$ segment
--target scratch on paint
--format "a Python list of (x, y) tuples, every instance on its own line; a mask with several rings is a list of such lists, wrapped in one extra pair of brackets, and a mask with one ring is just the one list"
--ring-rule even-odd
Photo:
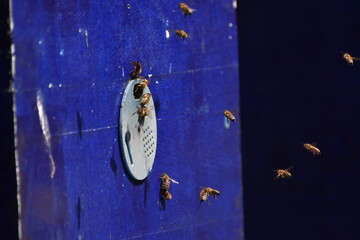
[(202, 38), (201, 44), (201, 48), (203, 55), (205, 52), (205, 40), (206, 39)]
[[(89, 47), (88, 38), (88, 30), (86, 29), (85, 28), (84, 33), (86, 44), (87, 49)], [(78, 31), (78, 32), (82, 34), (83, 30), (81, 27)]]
[(40, 89), (37, 93), (37, 99), (36, 99), (39, 118), (42, 131), (49, 156), (50, 160), (51, 168), (51, 178), (53, 178), (56, 170), (55, 163), (51, 150), (51, 136), (50, 132), (48, 119), (44, 108), (43, 98)]
[(87, 49), (89, 47), (88, 38), (88, 30), (86, 28), (84, 35), (85, 33), (86, 44)]

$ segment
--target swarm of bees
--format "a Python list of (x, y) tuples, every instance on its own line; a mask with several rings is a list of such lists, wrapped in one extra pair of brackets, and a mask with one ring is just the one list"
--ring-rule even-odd
[(133, 92), (135, 100), (136, 99), (140, 99), (140, 103), (138, 104), (137, 111), (132, 114), (138, 114), (140, 118), (147, 116), (151, 119), (150, 109), (146, 106), (149, 102), (151, 98), (151, 94), (149, 93), (143, 94), (144, 89), (150, 84), (150, 80), (149, 80), (144, 77), (140, 76), (140, 75), (142, 71), (142, 65), (139, 60), (134, 62), (131, 62), (132, 66), (133, 64), (135, 68), (131, 73), (131, 79), (128, 81), (133, 80), (138, 78), (142, 80), (141, 81), (140, 83), (135, 85), (134, 88)]
[(352, 57), (349, 53), (345, 52), (344, 54), (343, 52), (343, 57), (345, 60), (349, 65), (353, 65), (355, 60), (360, 60), (360, 58), (356, 57)]
[(172, 179), (165, 173), (164, 172), (160, 178), (161, 180), (160, 192), (161, 196), (166, 200), (171, 200), (172, 198), (172, 196), (170, 192), (169, 193), (170, 183), (172, 182), (178, 184), (179, 184), (178, 182)]
[[(150, 93), (143, 94), (144, 89), (150, 84), (150, 80), (140, 76), (142, 72), (142, 64), (138, 61), (131, 62), (135, 69), (131, 73), (131, 80), (139, 78), (141, 79), (141, 82), (134, 87), (134, 94), (135, 98), (140, 100), (137, 111), (133, 114), (137, 113), (141, 117), (150, 116), (150, 111), (147, 105), (152, 97)], [(169, 190), (171, 182), (176, 184), (180, 184), (178, 182), (172, 179), (164, 172), (161, 177), (160, 192), (161, 197), (166, 200), (172, 200), (172, 195)], [(215, 198), (220, 195), (220, 191), (214, 189), (209, 187), (204, 187), (200, 192), (200, 201), (203, 202), (207, 201), (209, 197)], [(286, 169), (279, 169), (273, 170), (276, 174), (275, 179), (281, 178), (284, 179), (288, 179), (292, 177), (291, 169), (292, 171), (293, 166)], [(192, 15), (195, 9), (191, 8), (185, 3), (179, 3), (178, 7), (186, 17)], [(315, 146), (312, 144), (306, 143), (302, 145), (308, 152), (314, 155), (320, 155), (321, 151)], [(176, 35), (184, 40), (190, 36), (184, 30), (180, 29), (176, 30), (168, 30), (175, 33)], [(360, 58), (353, 57), (348, 53), (343, 53), (343, 57), (348, 64), (353, 65), (355, 60), (360, 60)], [(224, 115), (229, 121), (235, 122), (236, 120), (235, 114), (228, 110), (224, 110)], [(129, 10), (131, 5), (128, 5)]]
[(207, 200), (209, 196), (210, 197), (213, 197), (215, 200), (217, 196), (221, 194), (220, 193), (219, 191), (209, 187), (205, 187), (207, 188), (202, 189), (200, 193), (200, 201), (203, 202)]

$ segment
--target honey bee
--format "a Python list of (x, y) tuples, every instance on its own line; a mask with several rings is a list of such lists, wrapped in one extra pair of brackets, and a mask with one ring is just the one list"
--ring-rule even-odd
[(147, 94), (142, 95), (141, 100), (140, 102), (142, 106), (144, 106), (149, 102), (151, 98), (151, 94), (149, 93), (145, 93)]
[(180, 10), (185, 14), (185, 16), (191, 15), (194, 11), (197, 11), (194, 9), (190, 8), (187, 4), (183, 3), (179, 3), (179, 5), (178, 5)]
[(175, 30), (176, 35), (179, 37), (183, 38), (184, 41), (188, 36), (188, 34), (183, 30)]
[(211, 187), (207, 187), (203, 189), (202, 189), (200, 193), (200, 201), (202, 202), (206, 201), (208, 197), (212, 197), (216, 199), (216, 196), (220, 195), (220, 192), (217, 190), (210, 188)]
[(344, 54), (343, 52), (343, 57), (348, 64), (352, 65), (354, 64), (354, 60), (360, 60), (360, 58), (352, 57), (349, 53), (345, 52)]
[(134, 61), (136, 62), (131, 62), (132, 65), (136, 67), (135, 68), (132, 72), (131, 70), (131, 79), (136, 79), (141, 74), (142, 70), (142, 66), (140, 62), (138, 61)]
[(143, 93), (143, 90), (150, 84), (150, 80), (148, 80), (143, 77), (140, 79), (142, 79), (141, 82), (137, 85), (135, 85), (134, 92), (135, 99), (137, 99), (141, 97)]
[(138, 114), (140, 118), (142, 118), (146, 116), (149, 116), (147, 117), (151, 118), (151, 114), (149, 108), (146, 107), (141, 105), (141, 104), (138, 105), (138, 109), (137, 111), (133, 113), (133, 115), (137, 113)]
[(233, 113), (228, 110), (225, 110), (224, 113), (225, 117), (234, 122), (236, 121), (236, 119)]
[(173, 199), (172, 198), (172, 196), (170, 192), (169, 193), (170, 183), (171, 182), (178, 184), (179, 184), (178, 182), (172, 179), (165, 173), (163, 173), (161, 177), (160, 176), (161, 182), (160, 193), (163, 198), (167, 200)]
[(284, 170), (282, 169), (272, 170), (276, 172), (277, 172), (277, 176), (274, 178), (277, 179), (280, 177), (284, 179), (289, 178), (293, 177), (292, 176), (292, 175), (289, 171), (294, 167), (292, 166), (289, 168)]
[(303, 144), (304, 148), (308, 151), (314, 155), (321, 155), (321, 152), (318, 148), (311, 144), (307, 143)]

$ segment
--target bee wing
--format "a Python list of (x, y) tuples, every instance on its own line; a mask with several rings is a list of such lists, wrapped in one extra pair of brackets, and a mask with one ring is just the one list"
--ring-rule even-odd
[(360, 58), (358, 57), (352, 57), (353, 60), (360, 60)]
[[(152, 115), (150, 111), (149, 111), (147, 115), (146, 116), (150, 118), (151, 119), (152, 119)], [(149, 110), (151, 110), (150, 107)]]
[(294, 166), (292, 166), (287, 169), (285, 170), (287, 171), (291, 171), (289, 170), (293, 169)]
[(180, 183), (175, 180), (170, 178), (171, 181), (176, 184), (178, 184)]

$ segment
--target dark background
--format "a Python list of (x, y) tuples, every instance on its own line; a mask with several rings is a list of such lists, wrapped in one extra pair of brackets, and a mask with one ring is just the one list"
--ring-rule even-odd
[[(342, 58), (341, 51), (360, 56), (360, 1), (308, 0), (295, 1), (242, 0), (238, 2), (238, 21), (240, 48), (241, 105), (243, 165), (245, 206), (245, 236), (247, 240), (276, 239), (360, 239), (359, 216), (360, 197), (359, 193), (360, 145), (359, 135), (360, 127), (360, 62), (355, 62), (354, 66), (349, 66)], [(271, 170), (279, 168), (287, 168), (293, 165), (293, 179), (283, 180), (274, 180), (275, 173)], [(316, 142), (322, 152), (321, 156), (314, 157), (303, 149), (301, 143)]]
[(14, 132), (13, 113), (12, 108), (13, 104), (11, 88), (11, 83), (12, 79), (11, 72), (11, 56), (10, 51), (11, 41), (9, 25), (9, 4), (7, 0), (0, 0), (0, 239), (8, 240), (16, 239), (18, 238), (17, 227), (17, 220), (18, 216), (17, 212), (16, 183), (15, 158), (14, 153)]

